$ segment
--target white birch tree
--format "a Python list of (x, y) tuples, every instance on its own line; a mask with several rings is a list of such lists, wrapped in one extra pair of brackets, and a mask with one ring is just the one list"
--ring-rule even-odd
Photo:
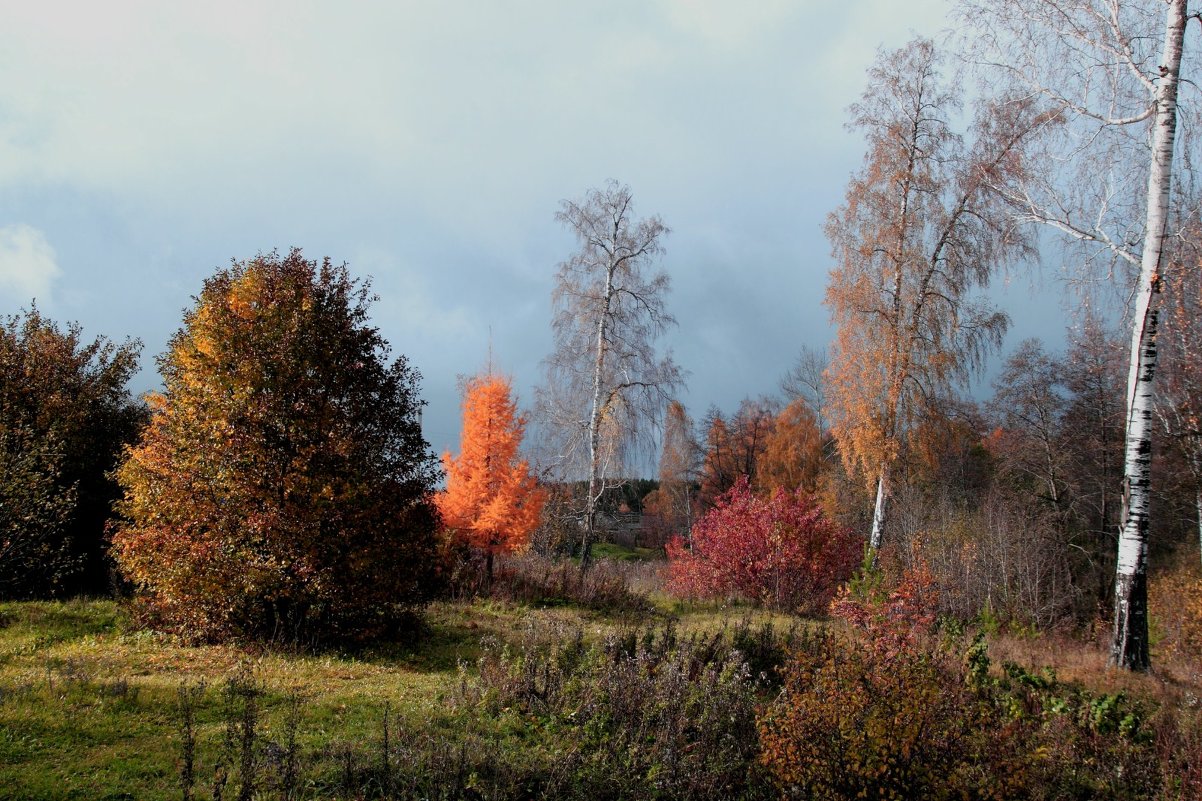
[(676, 320), (666, 311), (665, 298), (670, 285), (668, 276), (653, 265), (663, 251), (661, 240), (669, 231), (658, 215), (640, 220), (634, 215), (630, 188), (610, 180), (603, 189), (592, 189), (580, 201), (564, 201), (556, 218), (577, 237), (579, 249), (559, 266), (553, 295), (555, 350), (544, 362), (546, 380), (535, 396), (538, 414), (555, 476), (564, 481), (587, 480), (586, 496), (578, 518), (582, 524), (581, 570), (587, 570), (596, 538), (598, 505), (607, 490), (619, 486), (628, 475), (633, 447), (650, 432), (674, 391), (681, 386), (681, 374), (670, 355), (659, 356), (655, 343)]
[(1039, 104), (1063, 122), (1041, 143), (1042, 169), (1015, 188), (1000, 188), (1024, 221), (1049, 226), (1136, 274), (1129, 310), (1131, 337), (1125, 416), (1124, 509), (1117, 559), (1111, 663), (1132, 670), (1148, 669), (1147, 570), (1148, 534), (1151, 521), (1151, 447), (1157, 327), (1155, 297), (1159, 290), (1177, 141), (1178, 87), (1182, 72), (1187, 21), (1192, 15), (1188, 0), (962, 0), (960, 11), (976, 32), (968, 49), (970, 57), (989, 69), (1007, 96)]
[(940, 60), (932, 42), (920, 38), (899, 51), (882, 54), (869, 73), (869, 88), (853, 107), (851, 128), (864, 133), (869, 147), (863, 167), (849, 182), (844, 205), (831, 214), (825, 228), (836, 258), (825, 300), (838, 331), (828, 373), (833, 429), (846, 465), (874, 483), (877, 490), (869, 546), (878, 550), (886, 536), (893, 467), (901, 445), (928, 402), (969, 376), (990, 349), (997, 347), (1010, 321), (972, 291), (986, 285), (995, 267), (1026, 252), (1027, 244), (1006, 214), (993, 185), (1010, 186), (1022, 177), (1021, 145), (1025, 137), (1048, 120), (1030, 116), (1023, 107), (990, 106), (979, 109), (969, 144), (948, 124), (961, 107), (956, 85), (939, 76)]

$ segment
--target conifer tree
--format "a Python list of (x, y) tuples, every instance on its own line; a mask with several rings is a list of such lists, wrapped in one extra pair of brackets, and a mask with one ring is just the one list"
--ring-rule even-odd
[(494, 556), (498, 553), (509, 553), (523, 548), (539, 522), (547, 495), (518, 453), (527, 421), (517, 411), (509, 379), (490, 372), (468, 379), (465, 387), (460, 454), (456, 459), (448, 451), (442, 456), (447, 479), (447, 489), (438, 495), (436, 501), (446, 526), (456, 538), (485, 554), (488, 581), (492, 578)]

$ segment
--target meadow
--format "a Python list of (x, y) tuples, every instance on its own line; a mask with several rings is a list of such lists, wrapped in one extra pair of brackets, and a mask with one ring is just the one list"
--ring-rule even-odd
[[(791, 657), (820, 654), (830, 641), (854, 636), (841, 621), (806, 621), (744, 605), (696, 604), (671, 599), (655, 590), (656, 565), (637, 560), (601, 562), (595, 586), (608, 585), (608, 593), (545, 593), (541, 599), (515, 598), (529, 582), (499, 580), (493, 596), (435, 602), (407, 638), (354, 651), (309, 651), (232, 645), (192, 646), (139, 628), (121, 601), (88, 599), (0, 604), (0, 799), (355, 798), (775, 798), (783, 790), (763, 767), (755, 721), (781, 692), (781, 670)], [(1073, 797), (1188, 798), (1198, 775), (1172, 775), (1202, 748), (1197, 707), (1202, 688), (1186, 662), (1149, 676), (1107, 670), (1101, 649), (1050, 635), (997, 633), (988, 641), (995, 681), (1027, 683), (1025, 698), (1078, 699), (1086, 713), (1070, 753), (1047, 753), (1034, 759), (1044, 769), (1074, 766)], [(953, 660), (962, 663), (968, 632), (943, 633), (960, 638)], [(619, 578), (637, 604), (617, 604)], [(1132, 777), (1132, 766), (1142, 762), (1155, 775)], [(1045, 727), (1047, 710), (1031, 717), (1033, 727)]]

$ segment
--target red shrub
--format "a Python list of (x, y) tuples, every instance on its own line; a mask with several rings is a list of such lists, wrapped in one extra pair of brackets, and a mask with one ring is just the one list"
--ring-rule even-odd
[(865, 563), (852, 581), (839, 589), (830, 605), (830, 612), (876, 638), (888, 635), (892, 641), (912, 641), (916, 633), (927, 631), (935, 621), (939, 600), (939, 593), (933, 574), (924, 560), (920, 556), (914, 564), (903, 572), (895, 588), (888, 590), (885, 585), (885, 574), (866, 558)]
[(690, 544), (678, 538), (667, 545), (670, 566), (669, 589), (678, 595), (707, 598), (743, 597), (780, 608), (810, 613), (826, 609), (838, 586), (852, 575), (862, 553), (862, 541), (826, 517), (814, 500), (803, 493), (779, 490), (768, 500), (753, 495), (746, 478), (741, 478), (731, 490), (719, 497), (714, 507), (694, 525)]

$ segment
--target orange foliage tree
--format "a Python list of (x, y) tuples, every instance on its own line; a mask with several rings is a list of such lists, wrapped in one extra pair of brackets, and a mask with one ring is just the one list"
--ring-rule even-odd
[(751, 480), (758, 474), (759, 464), (775, 425), (777, 405), (772, 399), (762, 397), (758, 399), (745, 398), (732, 418), (726, 420), (716, 408), (711, 408), (703, 424), (707, 436), (701, 470), (699, 500), (703, 508), (711, 508), (719, 496), (734, 486), (739, 477), (744, 476)]
[(468, 380), (465, 386), (460, 456), (454, 459), (448, 451), (442, 456), (448, 487), (435, 498), (445, 525), (459, 541), (483, 552), (491, 581), (494, 554), (512, 552), (523, 547), (538, 524), (547, 494), (531, 473), (527, 462), (518, 456), (526, 421), (517, 411), (509, 379), (490, 372)]
[(882, 54), (869, 73), (870, 83), (860, 102), (852, 106), (852, 127), (864, 133), (869, 144), (864, 166), (849, 182), (844, 204), (829, 216), (826, 229), (836, 259), (825, 301), (839, 332), (828, 372), (835, 437), (847, 468), (876, 484), (877, 492), (870, 543), (874, 550), (882, 544), (893, 469), (901, 446), (927, 401), (965, 378), (1001, 340), (1009, 319), (971, 292), (987, 283), (994, 266), (1023, 253), (1028, 241), (1019, 235), (997, 192), (1021, 176), (1024, 166), (1018, 149), (1029, 130), (1022, 103), (981, 107), (974, 125), (974, 141), (967, 145), (948, 123), (960, 106), (958, 92), (938, 75), (940, 60), (931, 41), (918, 39), (898, 51)]
[(383, 634), (434, 591), (436, 511), (431, 501), (437, 468), (419, 429), (418, 373), (401, 357), (388, 364), (386, 341), (366, 322), (371, 293), (342, 266), (308, 261), (295, 249), (284, 259), (273, 253), (233, 265), (210, 277), (159, 362), (166, 390), (149, 398), (153, 419), (116, 474), (124, 494), (117, 509), (125, 519), (112, 536), (113, 556), (151, 614), (153, 623), (193, 640), (247, 638), (291, 641), (356, 640)]
[(823, 462), (823, 448), (818, 419), (805, 400), (800, 398), (793, 401), (779, 413), (765, 440), (764, 449), (756, 465), (755, 487), (759, 492), (767, 494), (778, 488), (793, 491), (800, 489), (808, 493), (816, 493)]

